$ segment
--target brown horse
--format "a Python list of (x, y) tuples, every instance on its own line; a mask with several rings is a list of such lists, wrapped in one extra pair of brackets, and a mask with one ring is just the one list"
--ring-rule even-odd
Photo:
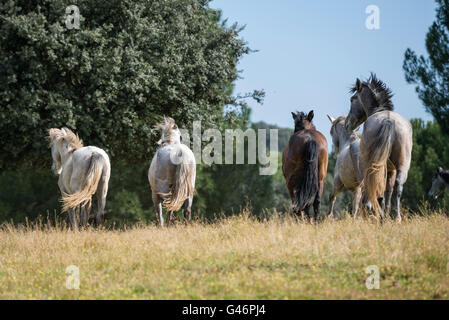
[(292, 113), (295, 124), (295, 130), (283, 152), (282, 161), (282, 169), (291, 198), (294, 212), (298, 215), (305, 213), (309, 218), (309, 210), (312, 203), (314, 208), (314, 218), (317, 219), (319, 214), (322, 193), (327, 171), (328, 161), (328, 148), (326, 139), (322, 133), (316, 130), (312, 122), (314, 114), (311, 110), (308, 115), (302, 112)]

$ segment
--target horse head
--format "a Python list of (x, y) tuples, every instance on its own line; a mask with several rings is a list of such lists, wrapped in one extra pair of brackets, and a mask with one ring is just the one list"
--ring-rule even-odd
[(295, 133), (302, 130), (306, 130), (315, 129), (315, 128), (312, 122), (314, 116), (314, 112), (312, 109), (307, 115), (303, 112), (295, 112), (297, 113), (292, 112), (292, 116), (295, 124)]
[(68, 158), (76, 150), (83, 147), (83, 143), (81, 139), (69, 129), (64, 127), (63, 129), (52, 128), (48, 130), (48, 137), (50, 141), (50, 145), (53, 162), (51, 168), (53, 172), (58, 175), (62, 172), (62, 167)]
[(164, 115), (164, 120), (156, 125), (154, 129), (161, 131), (161, 139), (157, 142), (159, 145), (163, 144), (167, 144), (180, 143), (180, 139), (181, 135), (180, 131), (174, 120), (170, 117), (165, 117)]
[(438, 167), (433, 179), (431, 188), (428, 193), (429, 197), (434, 198), (432, 199), (437, 199), (440, 194), (444, 191), (445, 187), (449, 184), (445, 179), (445, 178), (449, 177), (449, 173), (444, 170), (440, 167)]
[(367, 118), (365, 110), (363, 107), (357, 94), (355, 94), (351, 97), (350, 102), (351, 102), (350, 111), (346, 117), (345, 122), (345, 127), (347, 131), (352, 131), (357, 129)]
[(347, 130), (354, 130), (364, 122), (368, 117), (377, 112), (388, 110), (393, 112), (394, 107), (391, 99), (393, 95), (391, 90), (387, 87), (385, 83), (378, 79), (373, 72), (367, 81), (362, 81), (357, 78), (355, 85), (350, 91), (354, 94), (351, 98), (351, 108), (347, 118), (345, 126), (346, 126)]

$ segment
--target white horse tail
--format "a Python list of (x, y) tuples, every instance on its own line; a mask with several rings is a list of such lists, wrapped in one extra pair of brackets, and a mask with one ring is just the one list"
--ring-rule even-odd
[(383, 213), (377, 199), (383, 197), (385, 192), (387, 175), (387, 161), (390, 155), (390, 153), (394, 136), (394, 121), (387, 119), (382, 121), (374, 138), (368, 141), (362, 140), (361, 146), (365, 168), (364, 183), (366, 195), (376, 213)]
[(163, 204), (167, 211), (176, 211), (180, 209), (184, 203), (187, 198), (193, 197), (195, 189), (194, 184), (196, 172), (196, 168), (195, 164), (188, 161), (182, 161), (176, 168), (176, 172), (175, 181), (167, 198), (164, 199)]
[(83, 206), (89, 203), (92, 197), (95, 193), (97, 189), (99, 182), (101, 178), (103, 169), (106, 164), (104, 157), (98, 153), (93, 153), (90, 160), (90, 164), (88, 170), (87, 175), (81, 190), (75, 193), (71, 194), (63, 193), (62, 199), (63, 205), (62, 212), (75, 208), (81, 205)]

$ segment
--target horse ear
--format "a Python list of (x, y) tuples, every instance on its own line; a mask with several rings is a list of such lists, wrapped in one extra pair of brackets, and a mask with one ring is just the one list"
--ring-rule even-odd
[(296, 120), (297, 116), (294, 112), (291, 112), (293, 120)]
[(333, 124), (334, 120), (335, 121), (334, 117), (333, 119), (330, 115), (327, 115), (328, 118), (332, 124)]
[(360, 92), (362, 87), (362, 83), (360, 79), (358, 78), (357, 77), (356, 84), (356, 88), (357, 92)]
[(314, 111), (312, 111), (314, 110), (310, 111), (307, 117), (308, 121), (312, 121), (312, 120), (314, 117)]

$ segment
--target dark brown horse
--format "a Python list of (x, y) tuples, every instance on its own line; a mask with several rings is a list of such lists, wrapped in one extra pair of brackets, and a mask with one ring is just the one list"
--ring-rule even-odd
[(292, 113), (295, 124), (295, 131), (283, 152), (282, 161), (282, 166), (283, 172), (292, 202), (294, 212), (298, 215), (305, 213), (308, 217), (310, 207), (313, 203), (314, 211), (314, 218), (317, 219), (319, 214), (322, 193), (327, 171), (328, 161), (328, 148), (326, 139), (322, 133), (316, 130), (312, 122), (314, 114), (311, 110), (308, 115), (302, 112)]

